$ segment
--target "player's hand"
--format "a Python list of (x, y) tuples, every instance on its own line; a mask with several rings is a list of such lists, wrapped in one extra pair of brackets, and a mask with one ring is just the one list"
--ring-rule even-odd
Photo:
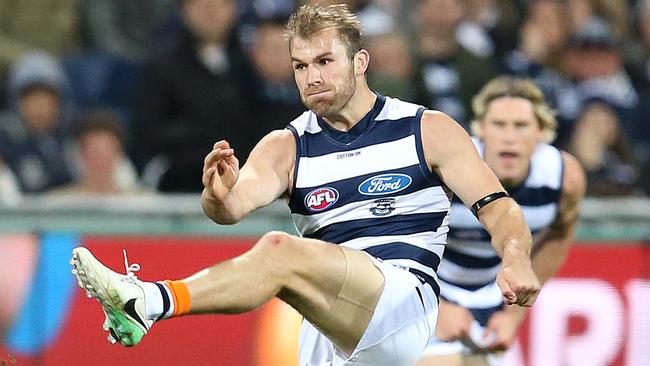
[(469, 337), (470, 335), (472, 323), (474, 319), (470, 311), (465, 308), (458, 305), (442, 300), (441, 299), (439, 307), (439, 314), (435, 332), (436, 337), (444, 341), (451, 341)]
[(528, 256), (522, 254), (520, 255), (514, 255), (504, 256), (501, 269), (497, 275), (497, 283), (503, 294), (504, 302), (509, 305), (515, 304), (528, 307), (532, 306), (538, 295), (541, 287), (540, 283), (532, 268), (530, 260)]
[(492, 352), (505, 351), (515, 342), (518, 329), (522, 319), (523, 319), (518, 313), (504, 309), (493, 314), (488, 321), (483, 336), (485, 340), (489, 337), (493, 337), (492, 342), (487, 346), (488, 350)]
[(239, 163), (234, 154), (234, 151), (226, 140), (222, 140), (214, 144), (212, 151), (205, 157), (203, 169), (202, 182), (206, 192), (211, 198), (217, 201), (223, 201), (234, 185), (237, 181), (239, 176)]

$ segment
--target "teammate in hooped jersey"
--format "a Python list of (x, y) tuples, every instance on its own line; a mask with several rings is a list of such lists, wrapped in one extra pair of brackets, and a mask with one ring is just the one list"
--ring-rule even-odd
[[(574, 238), (575, 228), (579, 213), (579, 206), (585, 191), (585, 176), (577, 160), (569, 154), (545, 143), (554, 140), (556, 121), (541, 92), (530, 80), (504, 76), (490, 81), (473, 100), (475, 119), (471, 126), (475, 136), (473, 140), (478, 151), (522, 209), (526, 220), (534, 235), (532, 258), (533, 268), (542, 284), (555, 274), (563, 263)], [(435, 336), (428, 346), (418, 366), (501, 365), (502, 353), (515, 341), (518, 327), (526, 315), (526, 308), (505, 306), (495, 280), (502, 263), (490, 244), (490, 236), (465, 206), (458, 202), (453, 202), (451, 210), (448, 241), (438, 273), (441, 286), (440, 314)]]
[(105, 326), (114, 340), (126, 345), (137, 345), (155, 321), (186, 314), (207, 313), (239, 313), (254, 309), (276, 296), (305, 316), (300, 335), (300, 365), (412, 365), (417, 362), (435, 326), (438, 311), (436, 270), (445, 244), (451, 190), (472, 208), (493, 238), (495, 250), (504, 260), (498, 281), (507, 303), (530, 307), (538, 294), (539, 284), (529, 261), (532, 238), (518, 205), (506, 195), (499, 181), (480, 158), (467, 133), (445, 114), (373, 93), (367, 85), (366, 74), (370, 59), (367, 51), (360, 47), (360, 24), (344, 5), (300, 7), (290, 18), (287, 29), (294, 75), (303, 102), (309, 109), (284, 130), (271, 132), (258, 143), (240, 172), (234, 149), (224, 140), (217, 142), (204, 161), (202, 205), (206, 214), (218, 224), (236, 223), (254, 210), (282, 197), (287, 200), (301, 237), (275, 231), (264, 235), (249, 252), (211, 267), (181, 281), (143, 282), (134, 278), (135, 265), (127, 266), (126, 277), (107, 269), (84, 248), (74, 250), (72, 263), (80, 285), (101, 302), (107, 318)]

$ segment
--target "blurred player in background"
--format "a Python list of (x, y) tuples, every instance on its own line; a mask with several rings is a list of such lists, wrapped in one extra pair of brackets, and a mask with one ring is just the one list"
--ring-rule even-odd
[(531, 235), (520, 210), (479, 156), (468, 135), (455, 121), (440, 112), (372, 93), (365, 78), (370, 56), (361, 46), (360, 22), (344, 5), (324, 7), (301, 6), (291, 18), (287, 26), (294, 76), (303, 102), (309, 109), (284, 129), (270, 133), (257, 144), (240, 173), (238, 161), (228, 141), (218, 141), (204, 160), (202, 205), (207, 215), (219, 224), (231, 224), (280, 197), (287, 200), (302, 238), (274, 231), (263, 236), (249, 252), (206, 269), (184, 280), (152, 283), (136, 280), (134, 273), (140, 266), (127, 264), (127, 276), (120, 275), (105, 267), (85, 248), (74, 249), (72, 263), (80, 285), (99, 300), (106, 315), (105, 328), (114, 340), (126, 345), (137, 345), (156, 320), (187, 314), (216, 313), (239, 313), (255, 309), (276, 296), (305, 316), (300, 335), (300, 365), (412, 365), (417, 362), (434, 329), (438, 311), (436, 270), (445, 244), (451, 189), (470, 206), (494, 239), (495, 251), (504, 258), (498, 280), (507, 303), (531, 306), (540, 288), (530, 262)]
[[(511, 195), (521, 205), (526, 221), (535, 237), (531, 261), (535, 272), (542, 284), (554, 275), (562, 265), (573, 241), (581, 201), (585, 191), (585, 175), (575, 157), (548, 144), (555, 136), (556, 121), (552, 112), (545, 102), (543, 94), (530, 80), (511, 77), (498, 77), (487, 84), (475, 97), (472, 105), (475, 118), (471, 125), (474, 135), (473, 142), (485, 161)], [(489, 243), (494, 238), (482, 228), (480, 223), (460, 201), (453, 201), (451, 210), (448, 241), (438, 273), (441, 286), (440, 314), (435, 336), (427, 347), (419, 366), (500, 365), (501, 354), (515, 341), (518, 328), (526, 314), (527, 308), (504, 305), (496, 280), (502, 261)]]

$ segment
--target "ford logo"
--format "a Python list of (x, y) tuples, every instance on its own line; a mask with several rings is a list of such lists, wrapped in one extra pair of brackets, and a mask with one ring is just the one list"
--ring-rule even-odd
[(358, 188), (359, 193), (372, 196), (377, 195), (392, 194), (403, 190), (410, 186), (412, 179), (410, 176), (403, 174), (383, 174), (381, 175), (374, 176), (363, 181)]
[(304, 201), (307, 208), (312, 211), (321, 211), (327, 209), (335, 204), (339, 197), (339, 193), (336, 189), (329, 187), (325, 187), (319, 188), (313, 190), (307, 194)]

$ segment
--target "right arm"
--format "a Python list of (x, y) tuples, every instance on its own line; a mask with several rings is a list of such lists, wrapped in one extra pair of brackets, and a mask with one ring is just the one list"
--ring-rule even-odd
[(238, 160), (228, 142), (224, 140), (217, 142), (210, 153), (205, 157), (202, 180), (204, 187), (201, 200), (203, 209), (207, 216), (219, 224), (234, 224), (256, 209), (267, 205), (289, 191), (296, 149), (295, 139), (289, 130), (276, 130), (265, 136), (254, 148), (240, 172)]
[[(482, 198), (492, 193), (504, 190), (497, 178), (480, 156), (467, 133), (454, 121), (443, 113), (427, 111), (422, 117), (422, 136), (426, 159), (431, 169), (435, 170), (449, 188), (469, 207)], [(514, 303), (524, 306), (531, 306), (539, 291), (539, 283), (531, 267), (530, 256), (532, 237), (521, 210), (515, 201), (509, 198), (502, 198), (490, 203), (478, 211), (478, 218), (492, 238), (492, 245), (504, 264), (497, 276), (497, 281), (504, 295), (504, 301), (508, 304)]]

